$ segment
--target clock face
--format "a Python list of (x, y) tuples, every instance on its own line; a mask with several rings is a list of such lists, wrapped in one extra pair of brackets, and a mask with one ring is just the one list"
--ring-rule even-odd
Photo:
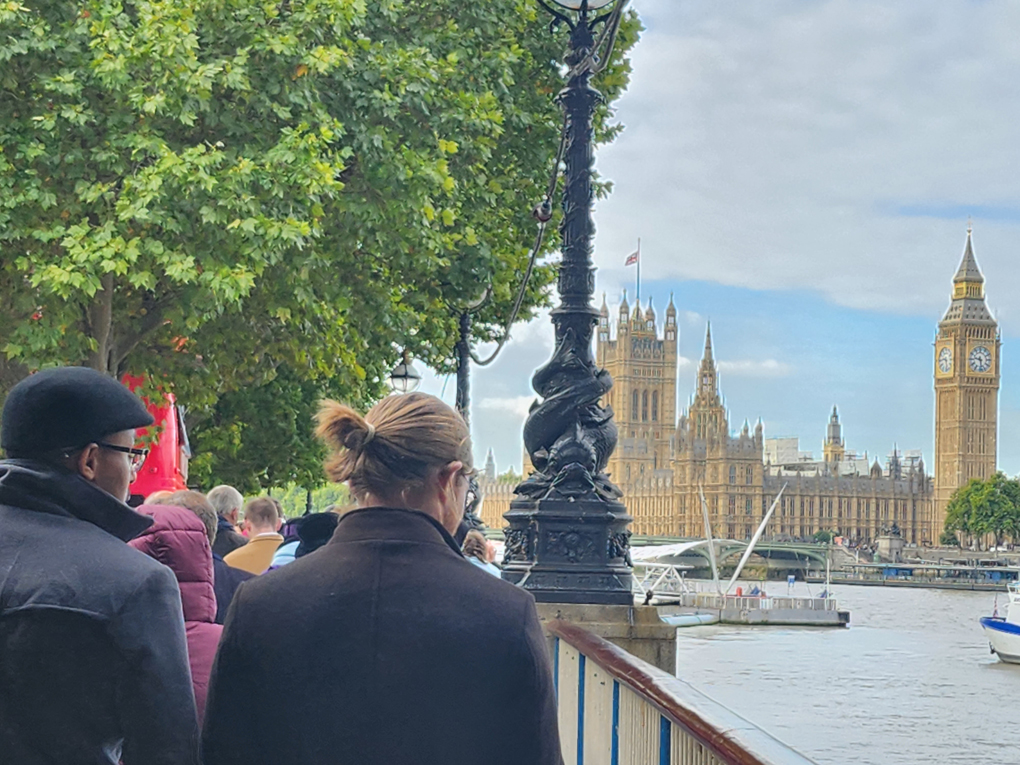
[(948, 347), (943, 347), (938, 355), (938, 368), (942, 373), (947, 374), (951, 371), (952, 367), (953, 357), (952, 350)]
[(976, 346), (971, 351), (969, 355), (969, 365), (973, 371), (981, 373), (990, 371), (992, 362), (992, 356), (989, 350), (983, 346)]

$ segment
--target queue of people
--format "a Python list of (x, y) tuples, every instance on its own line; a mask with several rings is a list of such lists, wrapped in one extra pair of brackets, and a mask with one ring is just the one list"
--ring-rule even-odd
[(4, 404), (0, 441), (7, 458), (0, 462), (0, 764), (183, 763), (561, 763), (552, 675), (532, 596), (500, 579), (490, 544), (474, 530), (458, 545), (473, 462), (464, 419), (437, 398), (417, 393), (385, 398), (363, 416), (345, 405), (326, 401), (319, 415), (318, 433), (328, 446), (327, 476), (348, 486), (358, 505), (340, 514), (332, 508), (284, 524), (278, 501), (266, 496), (247, 501), (231, 486), (150, 496), (135, 511), (125, 504), (131, 481), (145, 454), (135, 443), (135, 430), (153, 424), (139, 398), (112, 379), (85, 368), (58, 368), (37, 373), (14, 387)]

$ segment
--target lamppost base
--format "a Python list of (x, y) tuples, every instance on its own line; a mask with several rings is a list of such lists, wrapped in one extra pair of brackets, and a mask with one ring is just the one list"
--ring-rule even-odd
[(631, 520), (623, 503), (584, 499), (518, 499), (513, 501), (505, 517), (509, 524), (505, 532), (507, 541), (502, 578), (532, 593), (537, 601), (548, 603), (619, 605), (633, 605), (632, 575), (629, 563), (629, 532), (627, 527)]

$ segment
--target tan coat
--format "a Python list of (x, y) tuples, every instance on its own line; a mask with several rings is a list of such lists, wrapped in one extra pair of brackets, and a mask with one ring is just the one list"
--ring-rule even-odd
[(256, 575), (262, 574), (269, 568), (276, 550), (283, 543), (284, 539), (282, 535), (275, 533), (259, 535), (250, 539), (247, 544), (224, 556), (224, 560), (229, 566), (243, 570)]

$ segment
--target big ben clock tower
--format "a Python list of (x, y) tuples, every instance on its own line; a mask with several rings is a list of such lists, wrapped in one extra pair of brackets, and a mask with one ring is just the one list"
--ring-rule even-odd
[(935, 343), (934, 387), (935, 391), (935, 492), (933, 542), (937, 540), (944, 526), (947, 505), (954, 491), (972, 478), (986, 479), (996, 471), (998, 393), (1000, 381), (1000, 337), (997, 324), (985, 304), (984, 281), (973, 252), (970, 226), (961, 264), (953, 280), (952, 302), (939, 325)]

